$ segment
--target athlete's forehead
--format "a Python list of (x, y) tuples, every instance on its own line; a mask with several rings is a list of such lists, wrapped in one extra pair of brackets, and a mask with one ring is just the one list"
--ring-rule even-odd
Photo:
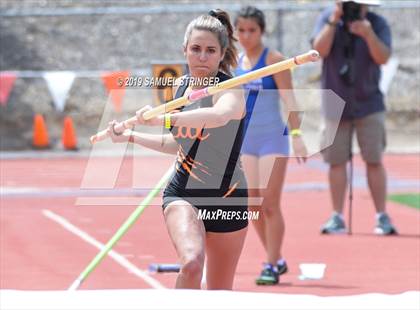
[(220, 45), (218, 40), (216, 34), (206, 30), (202, 30), (194, 29), (192, 32), (188, 42), (189, 45), (198, 45), (202, 47), (209, 47), (220, 48)]
[(256, 19), (252, 17), (246, 17), (248, 18), (242, 17), (238, 17), (237, 22), (235, 26), (238, 28), (238, 27), (245, 28), (258, 28), (260, 27)]

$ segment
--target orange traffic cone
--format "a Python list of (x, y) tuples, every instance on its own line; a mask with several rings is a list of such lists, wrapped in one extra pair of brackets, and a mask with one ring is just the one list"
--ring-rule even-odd
[(64, 122), (62, 136), (62, 142), (64, 149), (69, 150), (76, 150), (78, 149), (77, 145), (77, 141), (72, 119), (72, 118), (68, 116), (64, 118)]
[(46, 125), (43, 117), (41, 114), (37, 114), (34, 116), (33, 133), (33, 147), (40, 149), (48, 148), (50, 146), (49, 143), (49, 139)]

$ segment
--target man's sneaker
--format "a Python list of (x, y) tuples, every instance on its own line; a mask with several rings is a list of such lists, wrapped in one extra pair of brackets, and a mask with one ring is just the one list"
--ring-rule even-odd
[(278, 272), (277, 270), (279, 276), (283, 274), (287, 273), (288, 269), (288, 267), (286, 261), (285, 261), (281, 264), (277, 263), (277, 268)]
[(398, 234), (396, 229), (395, 228), (392, 224), (390, 219), (388, 215), (384, 213), (383, 213), (378, 217), (376, 226), (374, 232), (376, 233), (374, 234), (385, 235), (393, 235)]
[(256, 280), (256, 284), (259, 285), (273, 285), (278, 284), (279, 280), (279, 275), (277, 271), (271, 264), (264, 264), (264, 267), (260, 275)]
[(341, 234), (346, 232), (345, 224), (343, 219), (337, 214), (333, 214), (332, 216), (321, 229), (321, 233), (324, 234)]

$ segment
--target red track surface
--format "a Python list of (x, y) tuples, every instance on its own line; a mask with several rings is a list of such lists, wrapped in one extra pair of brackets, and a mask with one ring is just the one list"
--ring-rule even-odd
[[(381, 237), (373, 235), (374, 212), (368, 191), (364, 188), (356, 187), (354, 195), (353, 236), (321, 236), (318, 230), (330, 214), (329, 194), (327, 190), (313, 189), (285, 192), (283, 196), (283, 208), (287, 226), (287, 232), (283, 251), (290, 268), (289, 274), (282, 276), (280, 286), (258, 287), (253, 283), (265, 258), (263, 250), (252, 227), (250, 228), (235, 280), (235, 290), (250, 291), (313, 294), (326, 296), (355, 294), (372, 292), (395, 293), (420, 289), (420, 211), (393, 203), (388, 203), (388, 210), (400, 232), (398, 237)], [(136, 206), (75, 206), (77, 194), (55, 195), (61, 189), (72, 189), (76, 191), (80, 186), (87, 162), (86, 158), (63, 158), (57, 159), (5, 160), (1, 161), (1, 185), (4, 189), (1, 196), (0, 257), (0, 289), (48, 290), (67, 289), (98, 252), (94, 247), (42, 214), (42, 210), (47, 209), (63, 217), (101, 242), (105, 244)], [(154, 205), (149, 207), (131, 229), (113, 249), (123, 255), (140, 269), (146, 269), (150, 263), (176, 263), (176, 256), (163, 223), (160, 206), (160, 199), (156, 199)], [(126, 288), (151, 288), (148, 284), (107, 257), (82, 285), (84, 289)], [(385, 159), (390, 181), (418, 181), (420, 164), (419, 155), (388, 155)], [(318, 158), (312, 158), (311, 165), (299, 166), (291, 159), (286, 182), (286, 186), (310, 183), (326, 185), (326, 174)], [(169, 167), (172, 159), (146, 157), (136, 169), (142, 177), (136, 186), (152, 187)], [(315, 281), (298, 281), (299, 270), (298, 265), (303, 262), (322, 262), (327, 264), (325, 279)], [(125, 160), (116, 187), (128, 188), (132, 185), (131, 161)], [(30, 194), (7, 195), (9, 189), (35, 188), (45, 190), (40, 194)], [(152, 276), (167, 287), (173, 287), (175, 274), (157, 274)], [(95, 178), (101, 179), (107, 172), (106, 167), (114, 158), (101, 158), (105, 169), (99, 169)], [(356, 174), (363, 174), (363, 165), (358, 157), (355, 161)], [(389, 192), (420, 191), (411, 184), (403, 188)]]

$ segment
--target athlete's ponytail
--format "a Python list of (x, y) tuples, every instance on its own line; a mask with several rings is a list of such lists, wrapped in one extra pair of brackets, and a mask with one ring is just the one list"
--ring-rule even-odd
[(209, 11), (209, 15), (214, 17), (218, 19), (226, 29), (228, 38), (228, 43), (225, 52), (225, 56), (220, 65), (220, 68), (227, 73), (231, 74), (230, 69), (237, 67), (237, 50), (234, 42), (238, 40), (234, 36), (234, 30), (229, 17), (228, 13), (219, 9)]

